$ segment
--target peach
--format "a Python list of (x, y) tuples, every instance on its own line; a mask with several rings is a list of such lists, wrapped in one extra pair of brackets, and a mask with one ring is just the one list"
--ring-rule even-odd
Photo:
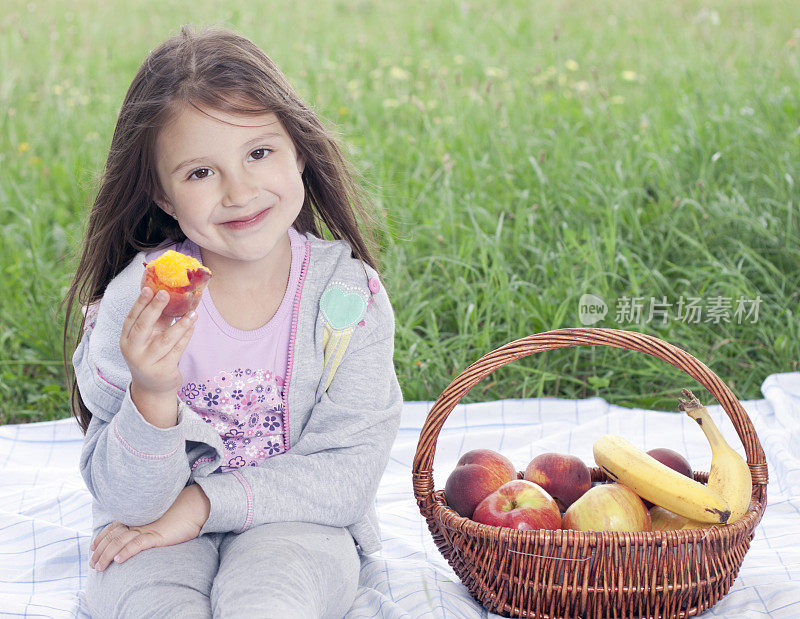
[(557, 453), (544, 453), (535, 457), (527, 466), (523, 478), (539, 485), (553, 497), (563, 512), (586, 492), (591, 488), (591, 472), (585, 463), (576, 456)]
[[(651, 456), (668, 467), (690, 478), (694, 479), (692, 468), (687, 459), (679, 453), (671, 449), (665, 448), (655, 448), (646, 452)], [(649, 509), (653, 507), (653, 503), (643, 498), (645, 506)]]
[(485, 498), (507, 482), (518, 478), (517, 472), (510, 460), (497, 452), (487, 449), (475, 449), (462, 455), (447, 480), (445, 487), (445, 495), (448, 505), (463, 517), (471, 518), (476, 507)]
[(202, 265), (197, 259), (172, 250), (168, 250), (156, 259), (146, 263), (141, 285), (149, 287), (155, 292), (166, 290), (171, 297), (161, 315), (169, 317), (179, 317), (184, 315), (197, 307), (200, 301), (203, 290), (208, 283), (212, 275), (210, 270)]

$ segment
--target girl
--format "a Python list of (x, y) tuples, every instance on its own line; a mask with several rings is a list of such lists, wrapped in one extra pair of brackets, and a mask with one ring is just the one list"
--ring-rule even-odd
[[(361, 554), (380, 548), (374, 497), (399, 425), (402, 397), (393, 367), (394, 312), (357, 223), (363, 205), (336, 141), (296, 94), (269, 58), (249, 40), (223, 29), (195, 33), (185, 28), (150, 54), (137, 73), (121, 107), (102, 183), (92, 209), (79, 265), (67, 298), (66, 332), (75, 306), (86, 305), (81, 337), (74, 352), (73, 410), (85, 434), (80, 469), (93, 498), (94, 530), (86, 601), (96, 617), (143, 616), (342, 617), (355, 599)], [(214, 273), (197, 309), (173, 322), (160, 315), (168, 300), (141, 285), (144, 264), (170, 248), (196, 257)], [(336, 240), (321, 240), (321, 222)]]

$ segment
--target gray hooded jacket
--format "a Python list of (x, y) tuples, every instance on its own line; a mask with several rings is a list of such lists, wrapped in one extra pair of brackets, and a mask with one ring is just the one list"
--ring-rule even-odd
[[(402, 396), (393, 365), (394, 318), (389, 299), (375, 271), (352, 256), (346, 241), (325, 241), (307, 233), (305, 257), (294, 314), (287, 381), (288, 396), (285, 414), (290, 449), (255, 466), (227, 472), (216, 472), (223, 463), (224, 450), (220, 436), (177, 396), (178, 424), (165, 430), (147, 423), (130, 399), (130, 373), (119, 348), (122, 324), (140, 291), (144, 254), (140, 254), (110, 282), (98, 306), (87, 318), (85, 332), (72, 358), (81, 397), (93, 415), (84, 442), (80, 464), (81, 473), (94, 499), (93, 512), (96, 532), (115, 519), (131, 526), (148, 524), (162, 516), (187, 484), (198, 483), (210, 500), (211, 513), (201, 532), (241, 532), (264, 522), (301, 521), (348, 528), (363, 554), (381, 549), (374, 498), (401, 420)], [(324, 348), (336, 339), (324, 336), (331, 324), (319, 304), (324, 291), (334, 285), (371, 300), (362, 325), (355, 328), (345, 351), (325, 361)]]

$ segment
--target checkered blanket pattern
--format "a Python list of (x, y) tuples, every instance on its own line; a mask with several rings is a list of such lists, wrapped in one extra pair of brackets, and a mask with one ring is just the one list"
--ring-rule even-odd
[[(74, 420), (0, 426), (0, 617), (88, 617), (81, 593), (87, 578), (91, 499), (77, 470), (82, 438)], [(521, 470), (538, 452), (557, 451), (575, 454), (591, 464), (593, 439), (604, 433), (621, 434), (645, 449), (667, 446), (687, 455), (695, 469), (708, 470), (712, 456), (702, 432), (685, 414), (613, 407), (601, 398), (574, 400), (542, 398), (458, 405), (448, 418), (438, 439), (434, 463), (435, 487), (441, 488), (461, 453), (478, 447), (501, 451)], [(491, 616), (470, 596), (436, 548), (415, 503), (411, 481), (411, 466), (421, 429), (432, 402), (408, 402), (404, 405), (402, 424), (375, 502), (382, 527), (383, 551), (362, 558), (360, 589), (347, 619), (378, 617), (395, 618), (458, 618)], [(768, 507), (730, 593), (703, 616), (712, 617), (769, 617), (792, 618), (800, 616), (800, 504), (800, 372), (770, 375), (762, 384), (763, 399), (743, 402), (767, 455), (769, 468)], [(730, 421), (718, 405), (708, 408), (729, 442), (743, 451)]]

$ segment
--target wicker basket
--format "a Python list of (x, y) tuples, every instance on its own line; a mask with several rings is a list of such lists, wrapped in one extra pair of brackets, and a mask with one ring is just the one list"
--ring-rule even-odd
[[(507, 616), (547, 618), (606, 617), (689, 617), (705, 611), (722, 598), (732, 585), (766, 506), (767, 467), (764, 453), (748, 415), (727, 386), (705, 365), (681, 349), (651, 336), (629, 331), (601, 328), (574, 328), (544, 332), (513, 341), (488, 354), (467, 368), (445, 389), (432, 408), (421, 431), (413, 466), (413, 486), (416, 499), (438, 548), (475, 599), (492, 612)], [(703, 530), (641, 532), (521, 531), (481, 524), (460, 516), (447, 505), (443, 490), (434, 491), (432, 470), (437, 438), (448, 415), (474, 385), (498, 368), (510, 362), (538, 352), (573, 346), (608, 346), (644, 352), (668, 362), (698, 381), (719, 401), (733, 423), (744, 446), (753, 481), (751, 506), (745, 516), (734, 524)], [(592, 471), (593, 480), (608, 481), (596, 467)], [(707, 473), (695, 473), (696, 480), (707, 482)]]

